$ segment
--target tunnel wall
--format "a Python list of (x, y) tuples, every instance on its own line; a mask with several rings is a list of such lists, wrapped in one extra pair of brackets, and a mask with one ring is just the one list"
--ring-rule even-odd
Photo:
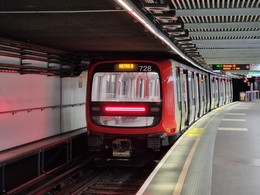
[[(62, 78), (55, 76), (51, 76), (31, 74), (8, 73), (0, 72), (0, 151), (31, 142), (70, 131), (81, 128), (86, 127), (85, 114), (85, 102), (87, 73), (83, 72), (79, 77), (72, 77)], [(0, 58), (0, 62), (3, 63), (3, 59), (4, 58)], [(10, 64), (10, 59), (7, 60)], [(17, 63), (15, 61), (11, 63)]]

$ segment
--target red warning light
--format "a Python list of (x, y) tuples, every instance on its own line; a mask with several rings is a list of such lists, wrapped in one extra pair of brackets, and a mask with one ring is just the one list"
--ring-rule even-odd
[(106, 108), (105, 106), (105, 111), (110, 112), (145, 112), (146, 110), (146, 108), (144, 107), (117, 107), (107, 106)]

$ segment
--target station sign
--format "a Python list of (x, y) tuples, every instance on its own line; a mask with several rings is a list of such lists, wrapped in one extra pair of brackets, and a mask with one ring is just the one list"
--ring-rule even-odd
[(249, 77), (253, 77), (251, 76), (258, 77), (260, 76), (260, 72), (258, 71), (249, 71), (247, 75)]
[(226, 71), (231, 70), (250, 70), (250, 64), (213, 64), (212, 66), (212, 70), (222, 70)]
[(250, 64), (250, 70), (255, 71), (260, 71), (260, 64)]

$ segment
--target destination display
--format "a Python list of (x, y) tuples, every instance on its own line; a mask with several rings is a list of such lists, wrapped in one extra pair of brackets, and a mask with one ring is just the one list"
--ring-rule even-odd
[(212, 70), (222, 70), (226, 71), (231, 70), (250, 70), (250, 64), (213, 64), (212, 66)]

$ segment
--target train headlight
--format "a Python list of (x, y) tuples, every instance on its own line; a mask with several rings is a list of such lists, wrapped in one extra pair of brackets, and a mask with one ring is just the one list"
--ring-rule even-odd
[(94, 106), (90, 108), (92, 109), (90, 110), (95, 111), (100, 111), (102, 109), (98, 106)]
[(160, 112), (160, 108), (158, 107), (151, 107), (150, 110), (152, 112)]

